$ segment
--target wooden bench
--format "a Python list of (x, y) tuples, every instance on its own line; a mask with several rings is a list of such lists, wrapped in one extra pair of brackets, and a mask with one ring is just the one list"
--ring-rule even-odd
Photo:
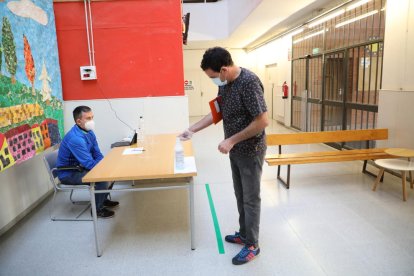
[[(370, 141), (380, 140), (384, 140), (388, 139), (388, 129), (370, 129), (368, 130), (346, 130), (336, 131), (314, 132), (305, 132), (286, 134), (267, 134), (267, 146), (279, 146), (278, 154), (270, 154), (266, 155), (265, 160), (269, 166), (278, 166), (277, 178), (288, 190), (290, 185), (290, 177), (291, 165), (296, 164), (321, 163), (328, 162), (336, 162), (360, 160), (364, 161), (363, 169), (363, 173), (374, 175), (366, 170), (367, 160), (390, 158), (394, 157), (384, 152), (385, 148), (370, 148)], [(282, 145), (316, 144), (317, 143), (340, 143), (341, 150), (316, 152), (288, 153), (282, 154)], [(344, 149), (345, 143), (345, 142), (366, 141), (366, 149)], [(287, 177), (286, 181), (280, 177), (281, 165), (287, 165)]]

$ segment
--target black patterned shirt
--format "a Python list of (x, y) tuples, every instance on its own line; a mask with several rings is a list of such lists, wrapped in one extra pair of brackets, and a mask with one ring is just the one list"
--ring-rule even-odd
[[(221, 96), (219, 104), (223, 119), (224, 134), (226, 139), (243, 130), (259, 115), (267, 111), (266, 102), (265, 104), (263, 85), (259, 78), (252, 72), (244, 68), (241, 68), (241, 73), (235, 80), (223, 86), (219, 86), (218, 96)], [(230, 152), (236, 154), (246, 156), (253, 156), (266, 151), (265, 130), (252, 137), (236, 144)]]

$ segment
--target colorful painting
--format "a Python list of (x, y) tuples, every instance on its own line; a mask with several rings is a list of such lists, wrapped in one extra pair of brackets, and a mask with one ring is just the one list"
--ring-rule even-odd
[(25, 161), (49, 147), (59, 143), (64, 134), (63, 123), (63, 105), (61, 80), (53, 6), (53, 0), (36, 1), (32, 0), (0, 0), (0, 172), (11, 166)]
[(39, 153), (43, 151), (44, 149), (44, 144), (42, 136), (40, 127), (38, 124), (34, 124), (33, 126), (32, 124), (32, 138), (35, 145), (36, 151), (36, 153)]
[(7, 142), (6, 137), (4, 134), (0, 133), (0, 171), (1, 171), (15, 164), (15, 163), (14, 159), (9, 150), (9, 148)]

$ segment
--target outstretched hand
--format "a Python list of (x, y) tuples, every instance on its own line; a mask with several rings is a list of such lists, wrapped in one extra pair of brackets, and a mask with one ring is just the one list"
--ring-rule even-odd
[(177, 136), (179, 137), (181, 141), (185, 141), (191, 139), (193, 134), (195, 133), (193, 132), (188, 129), (187, 128), (184, 132)]

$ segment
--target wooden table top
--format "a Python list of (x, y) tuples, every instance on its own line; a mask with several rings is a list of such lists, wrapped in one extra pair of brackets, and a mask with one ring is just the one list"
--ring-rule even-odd
[[(162, 134), (160, 135), (145, 135), (145, 142), (139, 142), (131, 146), (113, 148), (82, 180), (87, 183), (91, 182), (110, 181), (135, 180), (154, 179), (164, 179), (183, 178), (197, 176), (197, 172), (174, 174), (174, 148), (177, 134)], [(182, 142), (185, 156), (193, 156), (192, 145), (191, 140)], [(123, 151), (128, 148), (133, 148), (144, 147), (143, 154), (123, 155)]]
[(390, 148), (385, 150), (385, 152), (388, 154), (400, 157), (408, 157), (406, 158), (414, 157), (414, 151), (413, 149), (401, 148)]

